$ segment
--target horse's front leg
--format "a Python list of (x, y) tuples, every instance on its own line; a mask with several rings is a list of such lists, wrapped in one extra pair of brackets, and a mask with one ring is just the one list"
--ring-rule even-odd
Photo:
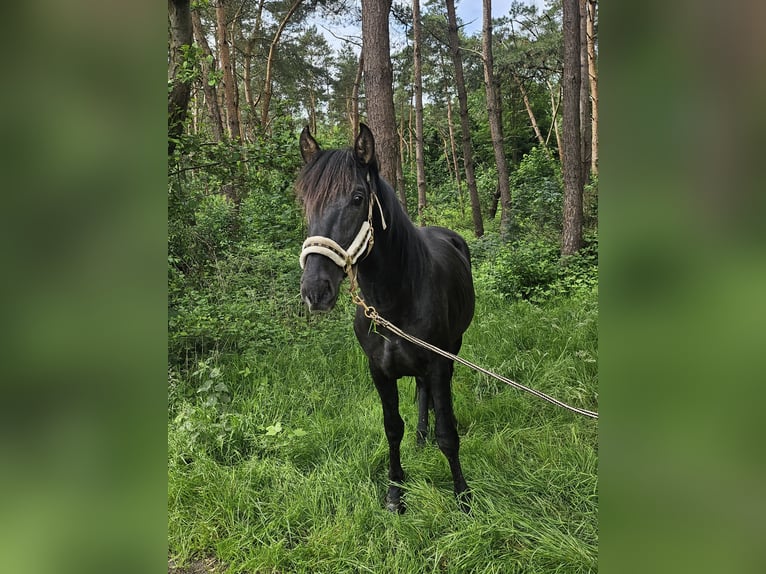
[(386, 498), (386, 509), (392, 512), (403, 513), (405, 508), (401, 499), (402, 493), (401, 485), (405, 478), (400, 459), (400, 446), (404, 432), (404, 422), (399, 413), (399, 403), (396, 379), (389, 379), (371, 366), (371, 371), (373, 380), (380, 397), (382, 405), (385, 431), (389, 446), (389, 478), (390, 482)]

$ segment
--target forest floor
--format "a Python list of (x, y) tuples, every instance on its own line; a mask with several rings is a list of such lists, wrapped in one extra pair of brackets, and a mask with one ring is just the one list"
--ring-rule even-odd
[[(457, 509), (447, 462), (432, 440), (422, 449), (415, 445), (414, 379), (399, 381), (400, 407), (406, 430), (402, 447), (407, 511), (401, 517), (384, 511), (388, 452), (379, 400), (351, 327), (351, 302), (341, 301), (333, 312), (318, 319), (296, 321), (288, 343), (276, 342), (230, 353), (210, 354), (186, 371), (171, 369), (169, 385), (168, 455), (169, 574), (297, 572), (304, 573), (373, 572), (597, 572), (598, 534), (598, 424), (457, 365), (452, 383), (464, 474), (473, 492), (473, 512), (467, 516)], [(573, 405), (597, 410), (597, 289), (536, 306), (526, 301), (509, 302), (503, 296), (478, 288), (476, 319), (466, 334), (461, 356)]]

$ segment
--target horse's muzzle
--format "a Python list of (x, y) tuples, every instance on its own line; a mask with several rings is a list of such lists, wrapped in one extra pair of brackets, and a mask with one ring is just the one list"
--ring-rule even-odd
[(306, 304), (310, 312), (327, 312), (333, 309), (338, 298), (339, 285), (343, 278), (343, 272), (334, 265), (324, 265), (324, 261), (314, 262), (309, 261), (319, 256), (313, 255), (309, 259), (301, 279), (301, 297)]

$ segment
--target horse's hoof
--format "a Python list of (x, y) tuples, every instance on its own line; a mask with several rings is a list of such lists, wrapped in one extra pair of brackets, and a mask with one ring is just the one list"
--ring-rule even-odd
[(471, 514), (472, 509), (471, 506), (472, 498), (472, 494), (470, 490), (467, 489), (459, 493), (455, 493), (459, 509), (466, 514)]
[(390, 494), (386, 496), (385, 505), (386, 510), (392, 513), (397, 514), (403, 514), (405, 511), (405, 506), (402, 501), (400, 496), (391, 496)]
[(416, 431), (416, 445), (419, 449), (425, 446), (427, 441), (427, 430), (426, 432)]

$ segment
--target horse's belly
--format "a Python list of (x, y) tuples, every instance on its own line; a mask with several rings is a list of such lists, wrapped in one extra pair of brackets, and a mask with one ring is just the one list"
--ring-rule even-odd
[(372, 359), (377, 365), (388, 377), (397, 379), (404, 376), (421, 376), (426, 374), (428, 359), (428, 351), (419, 348), (397, 337), (385, 341), (377, 353), (373, 353)]

